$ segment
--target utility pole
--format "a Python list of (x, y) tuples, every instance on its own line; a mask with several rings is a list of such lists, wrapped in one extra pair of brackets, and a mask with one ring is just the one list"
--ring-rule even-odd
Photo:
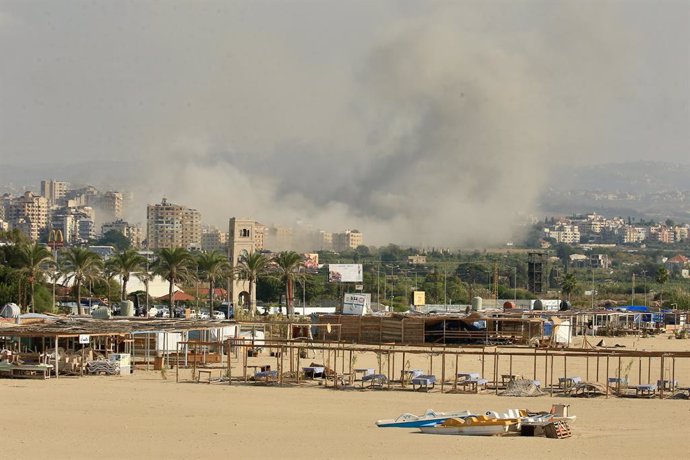
[(635, 275), (633, 272), (632, 276), (632, 280), (631, 305), (634, 305), (635, 286)]

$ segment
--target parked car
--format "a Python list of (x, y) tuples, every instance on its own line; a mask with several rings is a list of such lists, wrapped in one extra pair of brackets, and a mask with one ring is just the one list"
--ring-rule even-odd
[(225, 319), (226, 316), (224, 312), (220, 311), (214, 311), (214, 313), (213, 315), (215, 320), (221, 320)]

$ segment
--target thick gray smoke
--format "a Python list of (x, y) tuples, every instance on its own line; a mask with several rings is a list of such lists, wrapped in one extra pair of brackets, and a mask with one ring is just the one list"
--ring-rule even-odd
[[(203, 222), (225, 227), (230, 216), (252, 217), (264, 223), (291, 226), (298, 220), (328, 231), (362, 230), (367, 244), (403, 243), (442, 246), (494, 244), (509, 240), (522, 217), (534, 211), (535, 198), (552, 168), (613, 154), (622, 159), (635, 148), (623, 149), (639, 137), (668, 139), (669, 152), (679, 138), (688, 105), (663, 104), (671, 122), (650, 131), (633, 129), (647, 111), (656, 89), (684, 79), (655, 74), (654, 68), (674, 61), (660, 50), (688, 48), (671, 31), (687, 30), (668, 5), (664, 10), (621, 2), (546, 1), (502, 2), (321, 2), (173, 2), (61, 3), (20, 2), (0, 11), (0, 50), (7, 61), (2, 70), (2, 135), (8, 163), (59, 161), (63, 166), (94, 159), (126, 161), (119, 184), (135, 193), (129, 219), (143, 221), (146, 206), (163, 198), (201, 210)], [(99, 185), (99, 177), (117, 184), (117, 171), (111, 168), (73, 177), (56, 177)], [(645, 34), (647, 17), (656, 32)], [(665, 39), (652, 46), (648, 35)]]
[[(226, 145), (180, 145), (173, 160), (160, 170), (176, 185), (166, 195), (199, 207), (205, 216), (241, 215), (289, 225), (298, 218), (330, 231), (356, 227), (365, 232), (367, 242), (382, 243), (390, 241), (430, 245), (464, 245), (493, 244), (511, 239), (517, 226), (534, 208), (535, 198), (555, 160), (584, 154), (573, 140), (570, 129), (595, 131), (600, 109), (619, 93), (626, 55), (613, 56), (610, 49), (618, 38), (614, 29), (601, 16), (595, 22), (564, 6), (543, 8), (542, 18), (524, 31), (520, 27), (529, 9), (481, 8), (471, 13), (460, 7), (443, 7), (412, 20), (401, 22), (377, 39), (353, 73), (351, 83), (336, 89), (346, 92), (332, 96), (347, 103), (342, 112), (323, 121), (313, 128), (328, 130), (303, 141), (277, 141), (271, 149), (260, 151), (235, 150)], [(307, 120), (319, 117), (319, 105), (296, 103), (290, 117)]]

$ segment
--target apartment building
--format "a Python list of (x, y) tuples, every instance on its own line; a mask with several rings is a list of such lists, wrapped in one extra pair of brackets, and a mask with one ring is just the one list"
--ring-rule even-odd
[(344, 251), (348, 249), (355, 249), (359, 246), (363, 244), (363, 234), (356, 229), (354, 230), (347, 230), (343, 233), (339, 233), (333, 234), (333, 250), (337, 252)]
[(194, 248), (201, 246), (201, 216), (199, 211), (180, 205), (170, 203), (164, 198), (161, 203), (147, 206), (147, 247), (153, 250), (165, 248)]
[(41, 231), (45, 230), (48, 224), (48, 201), (44, 196), (36, 195), (27, 190), (21, 197), (14, 198), (10, 200), (6, 210), (6, 219), (10, 227), (18, 229), (33, 241), (38, 241)]

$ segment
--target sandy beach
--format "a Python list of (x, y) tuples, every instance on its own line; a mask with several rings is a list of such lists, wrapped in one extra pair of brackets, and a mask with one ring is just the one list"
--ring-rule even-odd
[[(651, 400), (610, 398), (582, 399), (558, 397), (515, 398), (484, 394), (443, 394), (437, 391), (423, 393), (406, 390), (335, 390), (318, 386), (284, 387), (216, 384), (176, 383), (172, 372), (165, 381), (159, 372), (137, 370), (131, 377), (70, 377), (43, 381), (2, 379), (0, 383), (6, 425), (2, 458), (226, 458), (230, 456), (245, 458), (392, 458), (399, 459), (450, 456), (458, 458), (684, 458), (690, 451), (688, 443), (690, 404), (687, 400)], [(378, 419), (395, 417), (405, 412), (422, 413), (427, 409), (487, 411), (512, 408), (547, 409), (555, 402), (570, 404), (571, 413), (577, 415), (572, 438), (561, 440), (513, 436), (497, 437), (434, 436), (419, 434), (409, 429), (379, 429), (373, 423)], [(649, 349), (686, 349), (688, 342), (659, 338), (638, 340), (637, 347)], [(690, 376), (689, 359), (677, 365), (677, 377), (684, 384)], [(619, 343), (634, 339), (615, 339)], [(371, 358), (362, 356), (360, 364)]]

